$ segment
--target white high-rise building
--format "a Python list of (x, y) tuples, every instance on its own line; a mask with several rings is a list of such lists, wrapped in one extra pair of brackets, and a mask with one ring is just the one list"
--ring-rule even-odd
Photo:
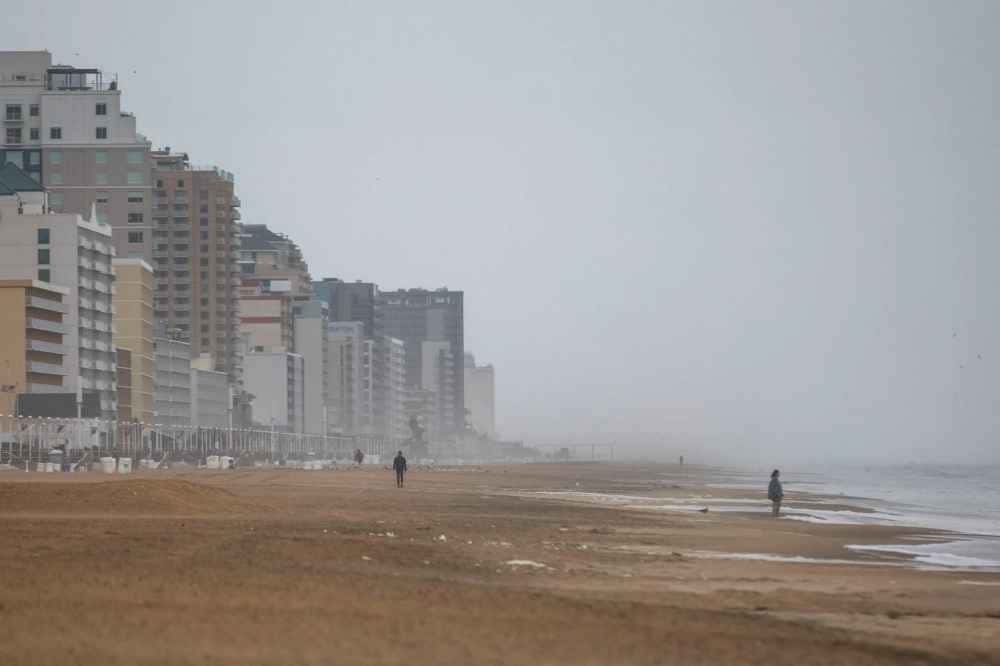
[(67, 311), (64, 321), (76, 324), (65, 328), (63, 342), (68, 352), (63, 361), (65, 367), (75, 369), (67, 377), (63, 387), (70, 393), (79, 389), (99, 401), (101, 418), (117, 418), (117, 380), (113, 328), (113, 249), (110, 227), (74, 214), (56, 214), (48, 212), (47, 197), (41, 187), (14, 165), (8, 164), (0, 168), (0, 278), (36, 280), (70, 289), (64, 301)]
[(329, 350), (328, 307), (325, 302), (313, 300), (308, 302), (294, 304), (294, 349), (303, 358), (304, 372), (304, 416), (305, 432), (313, 434), (323, 434), (327, 432), (329, 417), (328, 393), (330, 377), (329, 368)]
[(345, 434), (370, 433), (372, 425), (370, 411), (372, 377), (366, 377), (365, 357), (370, 353), (364, 334), (364, 325), (360, 322), (328, 322), (328, 372), (330, 380), (330, 389), (328, 395), (328, 417), (331, 430)]

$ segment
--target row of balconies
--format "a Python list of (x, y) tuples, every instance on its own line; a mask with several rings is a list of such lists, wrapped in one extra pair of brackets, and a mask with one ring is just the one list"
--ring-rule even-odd
[(51, 312), (64, 313), (68, 312), (68, 307), (66, 303), (61, 302), (35, 296), (29, 296), (27, 304), (28, 307), (42, 310), (46, 310)]

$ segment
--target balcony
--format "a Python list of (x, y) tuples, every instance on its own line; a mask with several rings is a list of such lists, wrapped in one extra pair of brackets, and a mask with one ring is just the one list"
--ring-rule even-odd
[(29, 360), (27, 369), (30, 373), (54, 375), (62, 376), (67, 374), (66, 369), (61, 365)]
[(93, 289), (98, 292), (104, 294), (110, 294), (112, 293), (111, 289), (105, 282), (100, 280), (96, 280), (93, 284)]
[(235, 208), (236, 207), (241, 207), (241, 201), (239, 197), (235, 195), (234, 194), (231, 200), (231, 206)]
[(85, 255), (81, 254), (79, 258), (79, 267), (88, 270), (92, 270), (94, 266), (93, 262)]
[(81, 236), (79, 239), (79, 247), (88, 250), (94, 250), (94, 244), (90, 240), (86, 238)]
[(81, 289), (92, 290), (94, 287), (94, 283), (91, 278), (83, 277), (79, 277), (78, 284)]
[(107, 275), (111, 275), (113, 274), (111, 266), (109, 263), (102, 261), (95, 261), (93, 265), (95, 270), (100, 273)]
[[(112, 312), (112, 308), (105, 303), (101, 300), (92, 301), (92, 309), (98, 312), (108, 314)], [(82, 299), (81, 300), (81, 308), (82, 306)]]
[(33, 330), (64, 334), (67, 332), (66, 326), (62, 323), (34, 318), (28, 318), (26, 327)]
[(47, 394), (64, 393), (68, 392), (66, 387), (59, 385), (32, 383), (29, 382), (27, 386), (28, 393), (38, 393)]
[(62, 344), (27, 338), (25, 346), (26, 350), (60, 354), (66, 355), (66, 348)]
[(32, 308), (49, 311), (49, 312), (66, 313), (68, 310), (67, 304), (60, 302), (34, 296), (30, 296), (27, 305)]

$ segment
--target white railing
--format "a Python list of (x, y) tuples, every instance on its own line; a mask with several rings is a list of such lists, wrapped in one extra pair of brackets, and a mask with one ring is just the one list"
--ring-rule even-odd
[(31, 471), (50, 460), (49, 452), (57, 447), (65, 449), (65, 460), (71, 467), (85, 458), (95, 461), (108, 456), (199, 464), (209, 456), (224, 455), (234, 457), (241, 466), (267, 462), (281, 464), (287, 461), (349, 461), (359, 449), (368, 460), (383, 462), (404, 444), (403, 440), (363, 435), (319, 435), (283, 432), (264, 428), (209, 428), (156, 425), (93, 419), (21, 417), (12, 415), (0, 415), (0, 463)]

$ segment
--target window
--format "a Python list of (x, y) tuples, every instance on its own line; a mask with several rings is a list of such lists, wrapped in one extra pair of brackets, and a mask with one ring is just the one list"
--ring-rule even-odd
[(175, 251), (188, 251), (190, 246), (186, 243), (175, 243), (174, 248)]
[[(200, 265), (203, 266), (208, 266), (209, 262), (208, 258), (201, 258), (200, 261)], [(207, 276), (208, 275), (204, 274), (202, 275), (206, 275), (206, 277), (202, 279), (207, 279)]]
[(7, 127), (6, 130), (6, 144), (22, 144), (22, 129), (19, 127)]
[(63, 156), (61, 150), (54, 150), (49, 152), (49, 161), (51, 165), (61, 165)]
[(144, 199), (143, 192), (139, 191), (129, 191), (128, 194), (128, 203), (143, 203)]
[(39, 104), (29, 104), (29, 114), (31, 117), (35, 117), (39, 116)]
[(175, 238), (187, 238), (189, 234), (187, 230), (176, 230), (173, 234)]
[(33, 166), (38, 166), (41, 162), (41, 155), (40, 151), (29, 151), (29, 164)]
[[(95, 109), (96, 115), (103, 116), (107, 115), (107, 103), (97, 103)], [(97, 137), (100, 138), (102, 137)]]
[(142, 231), (129, 231), (128, 234), (128, 243), (142, 243), (144, 239), (144, 235)]
[(127, 175), (127, 184), (132, 185), (141, 185), (144, 181), (142, 172), (129, 171)]
[(50, 244), (50, 228), (39, 228), (37, 231), (37, 240), (38, 244)]
[(96, 150), (95, 153), (95, 164), (107, 164), (108, 160), (108, 156), (107, 151), (103, 150)]
[(209, 278), (208, 277), (208, 273), (203, 271), (201, 272), (200, 273), (200, 280), (203, 282), (207, 282)]
[(17, 104), (6, 104), (6, 114), (5, 119), (9, 121), (15, 121), (22, 120), (22, 109), (21, 105)]
[(109, 177), (108, 173), (104, 172), (96, 172), (95, 175), (95, 183), (98, 185), (109, 185)]
[[(202, 298), (201, 297), (200, 302), (202, 306), (206, 306), (210, 303), (208, 298)], [(207, 313), (203, 313), (203, 317), (207, 317)]]
[(188, 198), (186, 192), (176, 192), (174, 196), (175, 203), (184, 203), (184, 204), (188, 203)]
[(23, 164), (23, 155), (22, 151), (17, 151), (8, 150), (6, 153), (5, 158), (3, 162), (7, 164), (15, 164), (20, 168)]
[(63, 174), (59, 172), (51, 172), (49, 175), (49, 185), (62, 185), (64, 182)]
[(207, 218), (202, 217), (201, 219), (200, 217), (200, 226), (207, 227), (209, 222)]
[(208, 245), (201, 245), (199, 249), (201, 253), (205, 253), (206, 254), (208, 253), (209, 249)]
[(138, 151), (130, 150), (127, 154), (127, 160), (128, 164), (137, 165), (142, 165), (144, 162), (144, 156), (143, 151)]
[(97, 204), (109, 204), (109, 193), (106, 191), (98, 191), (96, 194), (96, 200), (95, 198)]
[(140, 212), (129, 212), (128, 215), (128, 224), (143, 224), (144, 214)]
[(174, 259), (174, 263), (180, 265), (187, 264), (188, 262), (188, 258), (186, 257), (175, 257)]
[(48, 198), (50, 211), (56, 212), (61, 211), (64, 205), (64, 192), (50, 192)]
[(157, 181), (156, 179), (156, 186), (159, 190), (164, 188), (164, 182), (162, 179), (158, 179)]
[(96, 139), (100, 140), (107, 139), (108, 137), (107, 127), (96, 127), (96, 131), (95, 133)]
[(201, 332), (206, 333), (210, 331), (210, 326), (207, 324), (202, 324), (201, 327)]
[(200, 212), (203, 213), (207, 213), (209, 212), (209, 208), (207, 204), (201, 204), (200, 207)]
[(29, 136), (30, 140), (35, 141), (40, 140), (40, 132), (39, 128), (30, 128), (29, 132)]
[(99, 224), (106, 225), (108, 224), (108, 212), (98, 211), (97, 214), (97, 220)]
[(38, 269), (38, 280), (44, 282), (50, 282), (51, 278), (50, 269)]
[(207, 240), (209, 237), (209, 232), (206, 230), (204, 230), (200, 232), (200, 238), (203, 240)]
[(182, 179), (178, 179), (177, 182), (177, 188), (184, 188), (184, 180)]
[(37, 250), (37, 263), (41, 265), (46, 265), (51, 263), (50, 258), (50, 250), (46, 248), (42, 248)]
[(62, 140), (62, 127), (50, 127), (50, 139), (55, 140)]

